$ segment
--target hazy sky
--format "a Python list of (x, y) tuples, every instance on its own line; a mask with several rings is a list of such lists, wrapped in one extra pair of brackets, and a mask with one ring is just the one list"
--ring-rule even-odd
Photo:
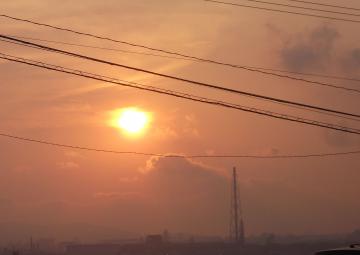
[[(354, 156), (314, 159), (263, 160), (253, 159), (192, 160), (106, 154), (55, 148), (0, 138), (0, 235), (6, 239), (49, 236), (62, 239), (100, 239), (113, 238), (126, 232), (145, 233), (164, 231), (227, 235), (229, 219), (229, 173), (233, 166), (238, 166), (246, 230), (248, 235), (266, 232), (304, 234), (349, 232), (360, 227), (360, 199), (360, 156)], [(68, 144), (126, 151), (190, 154), (237, 154), (270, 155), (316, 153), (356, 150), (360, 147), (359, 137), (250, 114), (115, 86), (0, 60), (0, 132)], [(360, 37), (358, 24), (214, 5), (201, 1), (180, 0), (176, 1), (154, 0), (61, 1), (15, 0), (2, 3), (2, 13), (137, 43), (236, 64), (347, 76), (360, 78)], [(347, 92), (201, 63), (52, 44), (50, 45), (138, 67), (234, 88), (356, 113), (360, 112), (359, 94)], [(292, 109), (270, 103), (191, 86), (186, 84), (139, 73), (12, 45), (1, 42), (1, 52), (151, 85), (229, 101), (243, 105), (258, 107), (359, 128), (359, 123)], [(143, 50), (0, 18), (2, 33), (128, 50)], [(151, 113), (153, 117), (150, 127), (142, 136), (132, 139), (108, 124), (112, 111), (133, 105)], [(334, 84), (356, 88), (360, 83), (331, 80), (325, 80)], [(357, 0), (347, 0), (346, 5), (360, 7)], [(321, 1), (339, 5), (343, 1)]]

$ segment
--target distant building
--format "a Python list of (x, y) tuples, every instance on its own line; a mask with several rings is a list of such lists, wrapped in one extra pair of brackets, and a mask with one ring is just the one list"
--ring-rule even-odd
[(56, 248), (56, 243), (54, 239), (48, 238), (43, 238), (36, 241), (36, 247), (38, 250), (50, 252), (51, 251), (55, 251), (57, 247)]
[(156, 235), (150, 235), (146, 236), (145, 244), (146, 243), (148, 245), (159, 245), (163, 244), (163, 236), (159, 234), (154, 234)]
[(118, 255), (120, 250), (121, 250), (122, 245), (120, 244), (88, 244), (84, 245), (78, 244), (80, 245), (71, 245), (67, 246), (66, 250), (66, 254), (73, 255)]
[(170, 235), (168, 230), (164, 230), (163, 235), (163, 241), (165, 242), (169, 242), (170, 240)]

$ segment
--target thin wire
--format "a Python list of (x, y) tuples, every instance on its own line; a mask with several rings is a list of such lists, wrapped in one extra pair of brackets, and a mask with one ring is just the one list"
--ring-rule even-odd
[(0, 58), (15, 62), (38, 67), (59, 72), (87, 78), (94, 80), (101, 81), (121, 86), (134, 88), (146, 91), (150, 91), (156, 93), (190, 100), (207, 104), (229, 108), (252, 113), (264, 116), (310, 125), (354, 134), (360, 135), (360, 129), (351, 128), (319, 121), (306, 119), (304, 118), (274, 112), (251, 107), (247, 107), (236, 104), (229, 103), (191, 95), (149, 86), (141, 86), (131, 83), (120, 82), (116, 79), (81, 71), (59, 66), (51, 65), (46, 63), (13, 56), (1, 53), (0, 54)]
[(241, 4), (234, 3), (230, 2), (226, 2), (214, 0), (201, 0), (203, 1), (215, 3), (220, 4), (229, 5), (233, 6), (249, 8), (263, 10), (277, 12), (291, 14), (305, 16), (312, 17), (329, 19), (332, 20), (349, 22), (356, 23), (360, 23), (360, 20), (347, 19), (335, 17), (326, 16), (313, 14), (296, 12), (292, 11), (283, 10), (277, 9), (268, 8), (264, 7), (253, 6)]
[[(354, 118), (349, 117), (337, 114), (322, 111), (306, 108), (293, 105), (289, 105), (284, 103), (271, 101), (272, 100), (262, 99), (258, 99), (261, 100), (274, 103), (285, 106), (293, 108), (307, 111), (321, 114), (330, 116), (358, 122), (360, 122), (360, 119)], [(120, 80), (118, 81), (126, 82), (137, 85), (142, 86), (146, 86), (144, 85), (139, 83), (126, 81), (124, 80)], [(0, 39), (0, 41), (3, 41), (12, 43), (18, 45), (22, 45), (22, 44), (14, 42), (7, 41), (3, 39)], [(37, 47), (29, 46), (27, 46), (33, 48), (38, 49)], [(107, 78), (110, 78), (108, 77), (104, 76)], [(188, 95), (190, 94), (185, 94)], [(244, 96), (246, 96), (245, 94)], [(248, 95), (247, 97), (249, 97)]]
[(79, 150), (83, 150), (95, 152), (109, 153), (116, 154), (130, 154), (134, 155), (147, 156), (169, 158), (184, 158), (188, 159), (197, 158), (244, 158), (267, 159), (286, 159), (303, 158), (326, 157), (334, 156), (351, 155), (360, 154), (360, 151), (337, 152), (333, 153), (302, 154), (296, 155), (276, 155), (272, 156), (250, 155), (184, 155), (168, 154), (148, 153), (132, 151), (122, 151), (93, 148), (74, 145), (63, 144), (61, 143), (56, 143), (44, 140), (40, 140), (36, 139), (17, 136), (12, 135), (4, 133), (0, 133), (0, 136), (21, 141), (41, 144), (58, 147), (75, 149)]
[(289, 79), (326, 86), (331, 84), (322, 83), (295, 77), (268, 72), (261, 70), (267, 70), (263, 68), (262, 69), (258, 68), (259, 69), (233, 64), (227, 63), (209, 59), (199, 58), (201, 57), (192, 56), (177, 52), (156, 48), (151, 47), (139, 44), (118, 40), (111, 38), (83, 32), (81, 32), (70, 29), (37, 22), (31, 20), (19, 18), (2, 14), (0, 14), (0, 17), (28, 23), (34, 25), (46, 27), (54, 29), (61, 31), (65, 31), (79, 35), (86, 36), (94, 38), (108, 41), (145, 49), (149, 50), (168, 54), (176, 56), (190, 59), (203, 62), (239, 69), (245, 70), (247, 71), (260, 73), (266, 75), (276, 76), (276, 77)]
[[(274, 103), (285, 106), (293, 108), (307, 111), (321, 114), (330, 116), (344, 119), (353, 121), (360, 122), (360, 119), (354, 118), (349, 117), (337, 114), (327, 112), (311, 109), (306, 108), (293, 105), (289, 105), (284, 103), (279, 102), (275, 102), (265, 99), (258, 99), (261, 100)], [(119, 79), (119, 81), (125, 82), (141, 86), (146, 86), (144, 85), (139, 83), (122, 80)], [(9, 42), (11, 43), (19, 45), (23, 45), (15, 42), (14, 42)], [(35, 47), (29, 46), (29, 47), (38, 49), (39, 48)], [(8, 41), (1, 39), (0, 40), (1, 41), (3, 41), (8, 42)], [(104, 77), (111, 79), (113, 79), (105, 76)], [(189, 93), (184, 95), (188, 95), (189, 97)], [(245, 94), (244, 96), (246, 96)], [(248, 95), (247, 97), (249, 97)]]
[(317, 77), (334, 79), (339, 80), (345, 80), (349, 81), (360, 82), (360, 79), (356, 78), (339, 76), (322, 74), (314, 73), (308, 73), (293, 71), (277, 69), (264, 68), (260, 67), (250, 67), (264, 70), (267, 70), (279, 72), (288, 73), (300, 75)]
[(164, 74), (143, 69), (129, 66), (95, 58), (71, 52), (49, 47), (17, 39), (1, 35), (0, 34), (0, 38), (4, 38), (6, 39), (24, 44), (24, 46), (29, 45), (32, 47), (37, 47), (43, 50), (54, 52), (74, 57), (88, 60), (119, 67), (150, 74), (192, 84), (202, 86), (209, 88), (242, 95), (273, 101), (313, 109), (318, 110), (355, 117), (360, 117), (360, 115), (326, 108), (286, 100), (271, 97), (248, 92), (238, 90), (206, 83), (190, 80), (183, 78), (178, 77)]
[[(132, 51), (120, 49), (104, 47), (100, 47), (91, 45), (78, 44), (60, 41), (49, 40), (37, 38), (20, 36), (12, 35), (7, 34), (6, 36), (20, 39), (24, 39), (28, 40), (45, 42), (79, 47), (96, 49), (126, 53), (133, 54), (151, 56), (165, 58), (183, 60), (187, 61), (204, 62), (204, 61), (190, 59), (190, 58), (181, 57), (177, 57), (169, 55), (152, 54), (152, 53)], [(305, 76), (309, 76), (342, 80), (360, 82), (360, 79), (349, 77), (338, 76), (322, 74), (312, 73), (308, 73), (293, 71), (277, 69), (254, 66), (242, 65), (245, 67), (255, 69), (271, 71), (286, 73), (301, 75)]]
[(173, 59), (184, 60), (190, 61), (189, 60), (188, 58), (175, 57), (167, 55), (154, 54), (145, 52), (141, 52), (125, 50), (116, 48), (102, 47), (90, 45), (78, 44), (60, 41), (50, 40), (37, 38), (20, 36), (19, 36), (7, 34), (5, 35), (7, 36), (20, 39), (25, 39), (34, 41), (38, 41), (52, 43), (65, 45), (82, 47), (86, 48), (97, 49), (103, 50), (120, 52), (132, 54), (144, 55), (157, 57)]
[(299, 0), (286, 0), (289, 1), (303, 3), (315, 5), (322, 6), (338, 8), (350, 10), (360, 11), (360, 9), (358, 8), (344, 6), (334, 5), (327, 4), (315, 2)]
[(336, 11), (320, 9), (308, 7), (292, 5), (286, 4), (269, 2), (265, 1), (257, 0), (242, 0), (244, 1), (260, 3), (264, 4), (280, 6), (285, 7), (295, 8), (299, 9), (315, 11), (322, 12), (337, 14), (345, 15), (354, 16), (360, 17), (360, 14), (349, 13)]

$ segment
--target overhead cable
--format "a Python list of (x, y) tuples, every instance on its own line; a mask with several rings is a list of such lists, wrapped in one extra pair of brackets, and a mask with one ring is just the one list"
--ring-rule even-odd
[(351, 10), (360, 11), (360, 8), (351, 7), (347, 6), (334, 5), (322, 3), (309, 1), (299, 0), (286, 0), (289, 1), (301, 3), (310, 4), (320, 6), (330, 7), (344, 9)]
[(360, 17), (360, 14), (354, 13), (343, 12), (330, 10), (320, 9), (308, 7), (292, 5), (279, 3), (265, 1), (257, 0), (244, 0), (242, 1), (253, 2), (263, 4), (279, 6), (290, 8), (292, 8), (306, 10), (321, 12), (336, 14), (346, 15), (351, 16), (355, 16)]
[(342, 21), (356, 23), (360, 23), (360, 20), (348, 19), (338, 17), (326, 16), (315, 14), (307, 13), (303, 13), (281, 9), (275, 9), (266, 7), (256, 6), (235, 3), (233, 2), (228, 2), (213, 0), (201, 0), (204, 1), (209, 2), (217, 4), (228, 5), (232, 6), (249, 8), (261, 10), (290, 14), (303, 16), (320, 18), (338, 21)]
[(223, 91), (225, 92), (237, 94), (276, 102), (308, 108), (323, 111), (359, 118), (360, 115), (332, 109), (292, 101), (267, 96), (225, 87), (207, 83), (195, 81), (179, 77), (156, 72), (144, 69), (116, 63), (96, 58), (75, 53), (58, 49), (29, 42), (1, 35), (0, 34), (0, 37), (5, 39), (21, 43), (25, 45), (29, 45), (31, 47), (37, 47), (40, 49), (70, 56), (100, 63), (119, 67), (140, 72), (146, 73), (157, 76), (171, 79), (191, 84), (209, 88)]
[(57, 147), (80, 150), (95, 152), (107, 153), (116, 154), (127, 155), (132, 154), (130, 155), (146, 156), (168, 158), (183, 158), (187, 159), (202, 158), (243, 158), (266, 159), (284, 159), (307, 158), (317, 158), (339, 156), (351, 155), (355, 155), (360, 154), (360, 150), (354, 151), (341, 152), (325, 153), (301, 154), (275, 155), (244, 155), (233, 154), (225, 155), (227, 154), (211, 155), (202, 154), (194, 155), (168, 154), (150, 153), (141, 152), (133, 151), (123, 151), (94, 148), (60, 143), (50, 142), (50, 141), (24, 137), (12, 135), (5, 133), (0, 133), (0, 136), (16, 140), (40, 144)]
[[(285, 104), (286, 103), (276, 102), (264, 99), (260, 99), (262, 100), (274, 103), (285, 106), (293, 108), (307, 111), (321, 114), (339, 118), (355, 121), (360, 122), (360, 118), (350, 117), (342, 115), (329, 112), (322, 111), (313, 109), (306, 108), (298, 106)], [(22, 45), (22, 44), (15, 42), (11, 42), (0, 38), (0, 41), (3, 41), (13, 43), (18, 45)], [(29, 46), (29, 47), (38, 49), (36, 48), (38, 47)], [(133, 84), (141, 85), (142, 87), (142, 84), (136, 83)]]
[(77, 70), (49, 64), (46, 63), (0, 53), (0, 58), (15, 62), (38, 67), (45, 69), (87, 78), (126, 87), (134, 88), (146, 91), (150, 91), (156, 93), (186, 99), (193, 101), (200, 102), (212, 105), (224, 107), (252, 113), (260, 115), (304, 124), (340, 131), (342, 132), (360, 135), (360, 129), (357, 129), (329, 123), (312, 120), (286, 114), (278, 113), (266, 110), (262, 110), (254, 107), (248, 107), (216, 100), (191, 95), (158, 88), (149, 86), (141, 86), (131, 83), (120, 82), (116, 79)]
[[(52, 43), (63, 45), (73, 46), (86, 48), (104, 50), (132, 54), (149, 56), (181, 60), (199, 62), (203, 62), (205, 61), (194, 60), (189, 58), (172, 56), (173, 55), (164, 55), (152, 53), (136, 51), (133, 51), (115, 48), (107, 47), (93, 46), (95, 45), (79, 44), (61, 41), (52, 40), (23, 36), (12, 35), (6, 34), (7, 36), (19, 39)], [(330, 79), (341, 80), (357, 82), (360, 82), (360, 79), (352, 77), (348, 77), (335, 75), (315, 73), (302, 72), (280, 69), (271, 68), (256, 66), (242, 65), (242, 66), (253, 69), (257, 69), (261, 70), (270, 71), (293, 74), (304, 76), (309, 76)]]
[(281, 78), (291, 79), (296, 81), (309, 83), (333, 87), (333, 86), (338, 87), (335, 85), (330, 84), (309, 80), (305, 79), (276, 73), (269, 72), (270, 69), (266, 70), (265, 68), (254, 68), (235, 64), (227, 63), (215, 60), (207, 59), (189, 55), (186, 54), (148, 46), (130, 42), (111, 38), (93, 34), (84, 32), (77, 31), (72, 29), (60, 27), (43, 23), (37, 22), (31, 20), (19, 18), (7, 15), (1, 14), (0, 13), (0, 17), (10, 19), (35, 25), (72, 33), (79, 35), (95, 38), (121, 44), (144, 49), (172, 55), (184, 58), (188, 58), (197, 61), (209, 63), (217, 65), (225, 66), (233, 68), (245, 70), (247, 71), (260, 73), (265, 75), (269, 75)]

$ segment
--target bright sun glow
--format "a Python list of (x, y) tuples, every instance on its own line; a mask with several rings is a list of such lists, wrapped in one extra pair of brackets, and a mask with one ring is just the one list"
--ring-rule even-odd
[(116, 125), (124, 131), (129, 134), (135, 135), (138, 134), (142, 133), (148, 125), (150, 120), (150, 115), (147, 113), (136, 108), (125, 108), (124, 110), (123, 108), (117, 118)]

